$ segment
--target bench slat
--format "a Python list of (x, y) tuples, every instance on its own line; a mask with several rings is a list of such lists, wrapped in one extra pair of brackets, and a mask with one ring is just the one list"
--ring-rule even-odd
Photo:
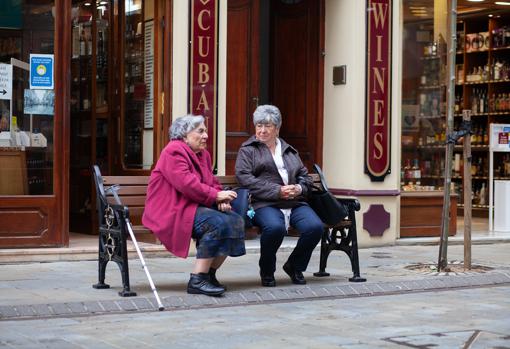
[(109, 186), (114, 184), (125, 185), (147, 185), (150, 177), (148, 176), (102, 176), (104, 184), (105, 185)]
[(140, 195), (141, 195), (145, 196), (147, 192), (147, 185), (143, 186), (139, 185), (135, 186), (129, 185), (121, 185), (118, 190), (117, 192), (119, 196)]
[[(121, 201), (122, 205), (127, 206), (131, 209), (131, 207), (138, 206), (142, 207), (145, 206), (145, 195), (143, 196), (121, 196), (119, 197)], [(108, 196), (107, 199), (110, 204), (116, 204), (115, 200), (112, 196)]]

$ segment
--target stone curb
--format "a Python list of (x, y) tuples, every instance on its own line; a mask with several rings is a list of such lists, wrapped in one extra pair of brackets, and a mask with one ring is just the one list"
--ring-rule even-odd
[[(228, 292), (222, 297), (210, 297), (203, 295), (188, 295), (163, 297), (162, 301), (166, 310), (183, 310), (214, 307), (223, 307), (306, 300), (336, 298), (347, 298), (390, 295), (437, 290), (446, 290), (510, 284), (510, 275), (498, 272), (487, 273), (465, 276), (441, 276), (423, 279), (370, 283), (354, 283), (338, 285), (308, 286), (281, 289), (277, 288), (262, 288), (254, 291)], [(6, 306), (0, 306), (0, 321), (43, 318), (84, 316), (139, 312), (159, 311), (155, 299), (143, 297), (134, 297), (132, 298), (121, 298), (114, 300), (92, 301)]]

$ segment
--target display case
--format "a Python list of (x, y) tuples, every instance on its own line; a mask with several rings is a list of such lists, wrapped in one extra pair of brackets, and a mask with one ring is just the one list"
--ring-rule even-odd
[[(487, 11), (459, 18), (457, 25), (457, 45), (455, 72), (456, 76), (454, 111), (454, 128), (458, 129), (462, 120), (462, 110), (471, 109), (472, 133), (470, 137), (472, 153), (471, 167), (473, 216), (484, 217), (488, 216), (489, 140), (490, 123), (507, 123), (510, 118), (510, 24), (509, 12), (500, 11), (490, 16)], [(433, 33), (437, 29), (430, 20), (406, 24), (406, 38), (404, 42), (404, 58), (402, 96), (402, 148), (401, 187), (403, 192), (418, 193), (438, 190), (442, 191), (444, 184), (446, 129), (446, 44), (440, 35)], [(452, 193), (458, 197), (458, 214), (463, 214), (463, 138), (454, 147), (452, 174)], [(503, 154), (497, 154), (495, 158), (494, 173), (495, 179), (510, 179), (510, 159)]]
[(420, 24), (410, 28), (417, 39), (407, 43), (407, 49), (420, 53), (413, 57), (416, 64), (411, 64), (405, 73), (404, 84), (410, 88), (403, 88), (402, 123), (402, 149), (401, 190), (406, 191), (425, 191), (442, 190), (445, 153), (446, 127), (446, 87), (445, 83), (446, 61), (446, 43), (441, 36), (434, 42), (432, 28), (427, 24)]
[(127, 8), (125, 17), (124, 66), (124, 95), (123, 142), (123, 167), (130, 169), (143, 169), (143, 142), (144, 120), (147, 91), (144, 75), (145, 61), (145, 40), (144, 29), (145, 23), (143, 19), (143, 7), (138, 8)]
[[(487, 216), (488, 212), (489, 146), (489, 131), (491, 123), (507, 123), (510, 118), (510, 24), (510, 12), (500, 12), (492, 16), (484, 15), (463, 18), (458, 24), (459, 48), (457, 54), (456, 83), (456, 105), (455, 124), (457, 128), (462, 119), (462, 110), (471, 110), (472, 130), (471, 140), (472, 148), (471, 174), (473, 182), (472, 187), (472, 206), (474, 211), (473, 215), (482, 216)], [(454, 164), (452, 180), (460, 193), (462, 193), (463, 169), (462, 146), (456, 146), (454, 153)], [(498, 154), (495, 158), (494, 173), (495, 179), (510, 179), (509, 163), (510, 159), (502, 154)], [(463, 209), (462, 194), (459, 208)]]
[(70, 164), (70, 230), (77, 232), (86, 232), (90, 233), (95, 212), (94, 195), (91, 169), (94, 164), (100, 165), (102, 173), (108, 174), (111, 169), (110, 148), (108, 138), (112, 116), (110, 108), (111, 101), (110, 80), (110, 26), (110, 14), (108, 1), (73, 1), (72, 15), (71, 82), (71, 119)]

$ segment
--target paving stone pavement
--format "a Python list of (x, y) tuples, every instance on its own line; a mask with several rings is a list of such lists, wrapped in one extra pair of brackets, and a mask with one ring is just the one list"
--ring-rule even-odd
[[(312, 276), (313, 269), (318, 267), (319, 251), (314, 252), (309, 269), (305, 274), (309, 284), (302, 286), (293, 285), (280, 268), (289, 252), (278, 253), (277, 288), (264, 288), (259, 285), (258, 270), (258, 254), (254, 253), (238, 258), (229, 259), (218, 274), (219, 279), (229, 286), (225, 296), (216, 298), (199, 295), (189, 295), (185, 293), (185, 288), (193, 262), (193, 257), (185, 260), (173, 258), (148, 258), (147, 263), (166, 310), (190, 310), (207, 308), (232, 307), (243, 305), (255, 305), (303, 300), (347, 299), (351, 298), (409, 294), (420, 292), (455, 290), (478, 287), (510, 285), (510, 259), (508, 255), (509, 243), (473, 246), (473, 263), (488, 267), (488, 271), (476, 273), (470, 272), (447, 275), (425, 273), (409, 270), (406, 266), (419, 263), (427, 263), (435, 258), (438, 252), (438, 246), (394, 246), (360, 249), (361, 274), (369, 280), (364, 283), (352, 283), (347, 280), (352, 276), (347, 257), (341, 252), (332, 253), (328, 262), (329, 277), (319, 278)], [(117, 295), (121, 288), (120, 272), (112, 262), (108, 264), (106, 281), (113, 288), (102, 290), (93, 289), (91, 285), (97, 281), (97, 261), (4, 264), (0, 269), (0, 321), (12, 320), (111, 314), (155, 312), (158, 307), (138, 260), (130, 260), (130, 276), (132, 288), (139, 296), (122, 298)], [(455, 260), (462, 260), (463, 246), (450, 246), (449, 257)]]
[(65, 318), (59, 317), (45, 319), (5, 320), (0, 322), (0, 346), (14, 349), (41, 348), (91, 349), (142, 348), (184, 348), (189, 349), (220, 348), (224, 349), (251, 348), (277, 349), (314, 348), (372, 349), (376, 348), (403, 349), (407, 348), (430, 349), (475, 349), (486, 348), (501, 349), (510, 347), (510, 286), (484, 286), (476, 288), (453, 289), (436, 292), (411, 292), (373, 297), (307, 299), (270, 303), (259, 303), (247, 306), (208, 307), (159, 312), (126, 312), (101, 316), (88, 315)]

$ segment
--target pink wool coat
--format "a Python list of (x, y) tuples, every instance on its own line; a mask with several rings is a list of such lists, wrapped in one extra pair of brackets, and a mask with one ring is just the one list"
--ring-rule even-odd
[(142, 220), (143, 225), (152, 231), (169, 251), (179, 257), (186, 258), (189, 250), (195, 213), (198, 205), (210, 207), (215, 203), (218, 191), (222, 190), (221, 185), (212, 173), (210, 155), (206, 150), (195, 154), (188, 145), (180, 140), (173, 140), (163, 150), (154, 170), (151, 174), (148, 186), (145, 208)]

